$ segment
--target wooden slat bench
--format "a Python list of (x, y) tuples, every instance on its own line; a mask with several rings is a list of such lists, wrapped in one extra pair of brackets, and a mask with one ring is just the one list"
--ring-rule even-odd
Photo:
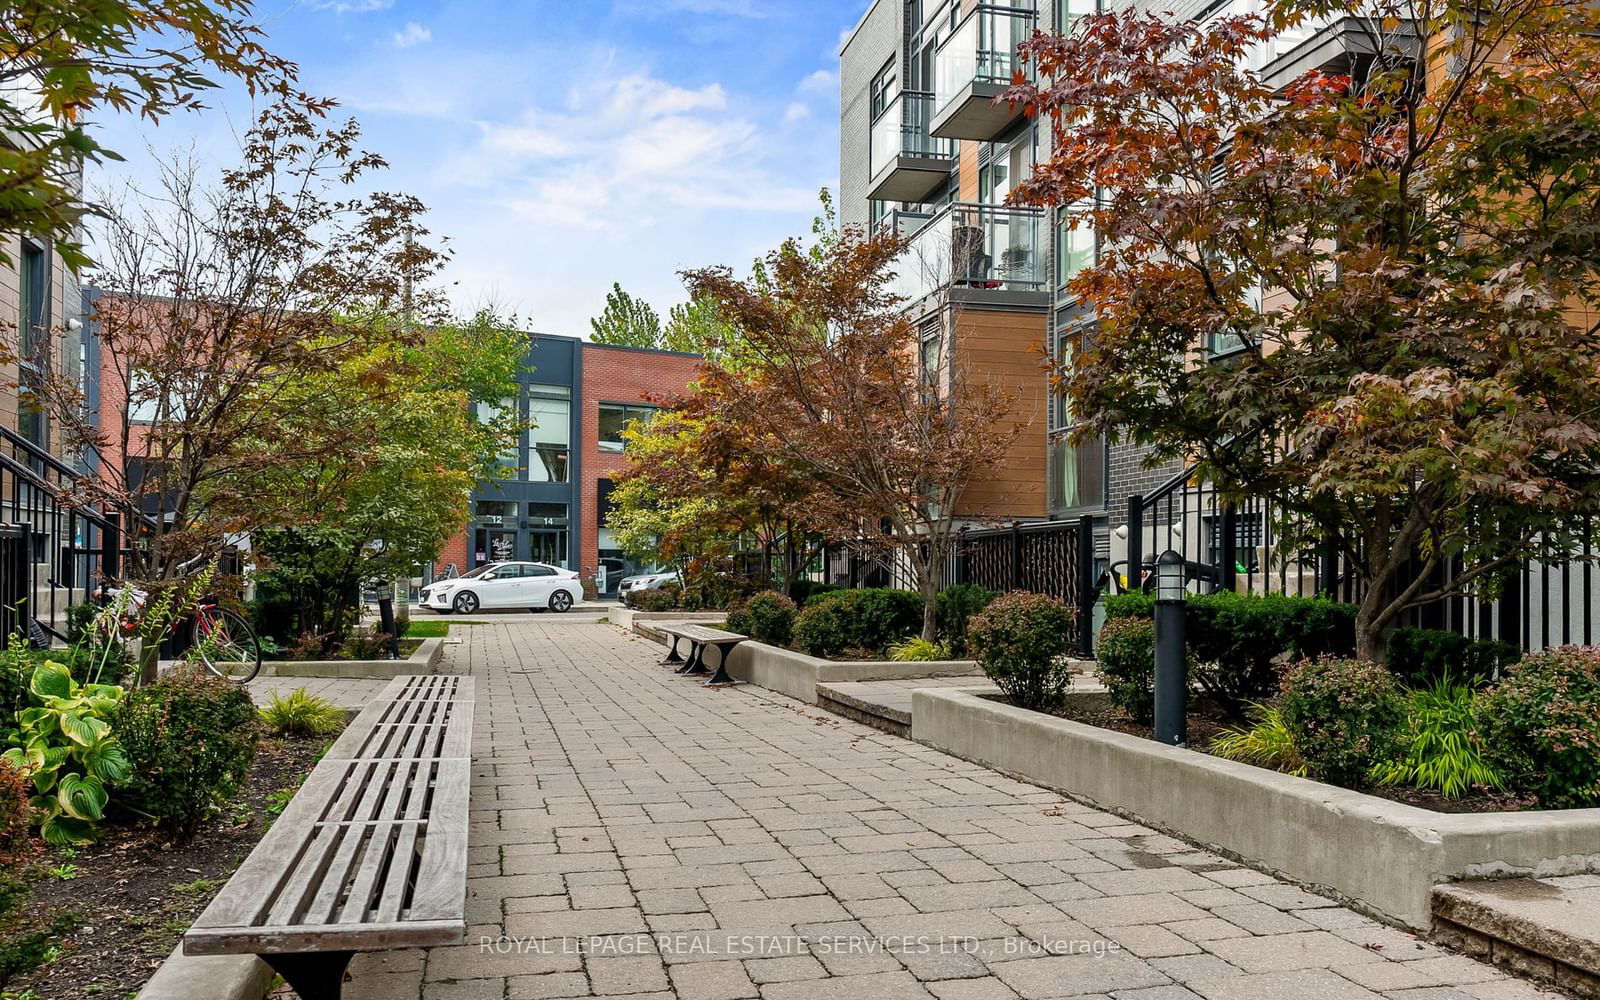
[(454, 944), (464, 942), (470, 749), (474, 704), (474, 679), (455, 675), (398, 676), (346, 729), (247, 858), (184, 936), (183, 951), (190, 955), (257, 954), (307, 1000), (340, 997), (346, 967), (356, 952)]
[[(664, 664), (681, 664), (675, 672), (690, 675), (703, 675), (711, 672), (704, 662), (704, 653), (707, 648), (717, 648), (719, 659), (714, 675), (705, 683), (709, 685), (735, 684), (736, 680), (726, 671), (727, 658), (735, 646), (747, 640), (747, 636), (695, 624), (684, 623), (658, 626), (672, 641)], [(685, 660), (676, 652), (679, 639), (690, 643), (689, 657)]]

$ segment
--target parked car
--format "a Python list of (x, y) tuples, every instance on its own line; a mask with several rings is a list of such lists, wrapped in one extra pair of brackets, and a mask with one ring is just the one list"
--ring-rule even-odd
[(435, 582), (422, 589), (421, 604), (425, 607), (446, 613), (472, 614), (481, 609), (488, 610), (518, 608), (540, 611), (547, 609), (564, 613), (583, 599), (583, 588), (577, 572), (546, 564), (529, 562), (503, 562), (480, 566), (459, 577)]
[(674, 571), (640, 574), (624, 578), (619, 586), (619, 595), (624, 604), (628, 604), (630, 595), (643, 591), (659, 589), (668, 583), (678, 581), (678, 574)]
[(603, 590), (608, 593), (615, 592), (620, 588), (621, 582), (629, 577), (637, 574), (638, 567), (628, 560), (615, 557), (600, 557), (599, 564), (605, 571), (605, 578), (606, 586)]

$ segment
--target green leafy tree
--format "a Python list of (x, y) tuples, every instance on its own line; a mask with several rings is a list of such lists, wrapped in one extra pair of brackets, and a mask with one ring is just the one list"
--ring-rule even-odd
[(612, 291), (607, 294), (605, 308), (600, 316), (591, 319), (591, 340), (599, 344), (646, 348), (661, 347), (662, 333), (659, 315), (648, 303), (629, 294), (615, 281)]
[[(254, 481), (258, 494), (276, 510), (259, 512), (253, 519), (277, 525), (263, 534), (263, 552), (276, 567), (272, 583), (290, 592), (301, 631), (326, 636), (329, 644), (343, 637), (352, 621), (355, 594), (362, 583), (411, 575), (414, 566), (434, 560), (445, 542), (466, 527), (473, 485), (495, 473), (501, 455), (514, 446), (524, 425), (512, 414), (481, 420), (472, 400), (514, 397), (526, 354), (526, 341), (513, 322), (482, 312), (468, 321), (429, 328), (412, 339), (395, 338), (328, 372), (297, 374), (270, 389), (292, 416), (280, 433), (305, 443), (329, 435), (348, 442), (352, 430), (360, 432), (348, 454), (338, 462), (280, 462)], [(276, 440), (261, 439), (256, 445), (270, 455)]]
[[(109, 112), (135, 113), (151, 123), (177, 110), (200, 108), (202, 93), (215, 86), (210, 73), (242, 79), (252, 95), (286, 91), (295, 74), (294, 65), (270, 53), (261, 45), (262, 29), (254, 22), (253, 0), (9, 0), (0, 11), (0, 126), (8, 140), (0, 145), (0, 231), (30, 233), (54, 239), (63, 261), (75, 268), (87, 263), (74, 234), (91, 205), (85, 202), (79, 175), (81, 162), (121, 159), (116, 153), (100, 146), (84, 125), (92, 115)], [(13, 263), (1, 252), (0, 263)]]
[[(1224, 498), (1270, 496), (1282, 513), (1280, 555), (1337, 548), (1361, 598), (1356, 624), (1358, 656), (1382, 660), (1385, 636), (1404, 612), (1464, 593), (1493, 598), (1497, 580), (1530, 555), (1560, 560), (1584, 542), (1575, 530), (1600, 509), (1600, 225), (1600, 9), (1553, 0), (1376, 0), (1274, 0), (1264, 14), (1191, 21), (1132, 11), (1084, 16), (1070, 35), (1037, 36), (1023, 46), (1041, 84), (1018, 83), (1008, 93), (1053, 130), (1053, 154), (1013, 196), (1032, 204), (1077, 206), (1072, 224), (1094, 226), (1103, 252), (1071, 281), (1071, 292), (1093, 307), (1098, 322), (1060, 378), (1084, 441), (1107, 435), (1150, 446), (1155, 460), (1196, 460)], [(1247, 68), (1253, 48), (1310, 19), (1351, 26), (1371, 54), (1354, 77), (1309, 72), (1280, 92)]]

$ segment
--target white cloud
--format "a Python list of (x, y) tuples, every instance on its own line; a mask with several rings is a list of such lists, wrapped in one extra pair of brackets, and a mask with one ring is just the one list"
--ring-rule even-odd
[(801, 93), (820, 93), (834, 90), (838, 85), (838, 76), (835, 71), (827, 69), (818, 69), (801, 80), (797, 87), (797, 91)]
[(802, 102), (795, 101), (789, 104), (784, 113), (783, 120), (786, 124), (792, 124), (800, 121), (810, 116), (810, 108)]
[(407, 48), (432, 40), (432, 30), (413, 21), (408, 21), (402, 29), (392, 35), (392, 42), (396, 48)]
[(395, 0), (315, 0), (314, 5), (316, 9), (331, 11), (337, 14), (353, 13), (358, 14), (368, 13), (390, 9), (393, 5)]

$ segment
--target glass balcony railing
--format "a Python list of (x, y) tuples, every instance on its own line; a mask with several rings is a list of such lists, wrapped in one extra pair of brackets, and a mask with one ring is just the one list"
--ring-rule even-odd
[(899, 156), (906, 155), (930, 158), (951, 158), (956, 154), (954, 141), (932, 136), (930, 129), (934, 108), (934, 97), (931, 93), (907, 91), (896, 97), (873, 123), (871, 131), (870, 173), (874, 177), (893, 164)]
[(897, 265), (893, 290), (910, 302), (947, 287), (1031, 291), (1045, 289), (1046, 218), (1038, 210), (960, 203), (947, 207), (918, 230)]
[(1010, 84), (1015, 70), (1031, 70), (1031, 63), (1024, 67), (1018, 54), (1018, 46), (1032, 35), (1037, 21), (1037, 12), (1030, 8), (982, 4), (971, 11), (938, 47), (935, 63), (935, 109), (940, 113), (972, 83)]

